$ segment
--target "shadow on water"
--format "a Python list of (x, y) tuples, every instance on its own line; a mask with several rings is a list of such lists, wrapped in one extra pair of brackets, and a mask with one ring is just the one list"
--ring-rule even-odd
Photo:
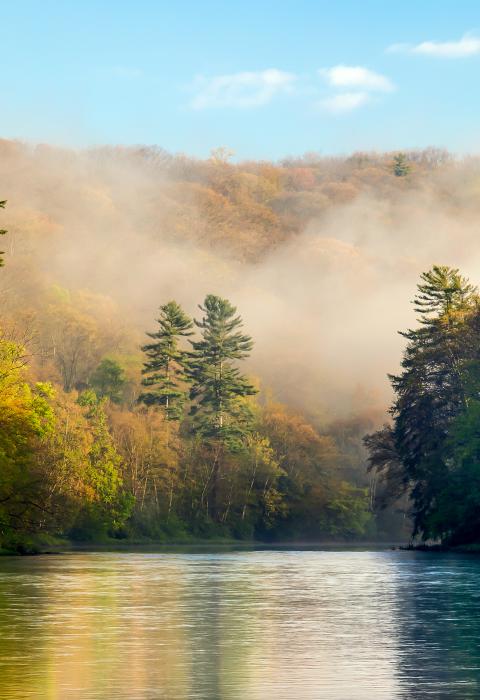
[(440, 700), (477, 700), (480, 696), (480, 557), (468, 555), (417, 553), (398, 564), (396, 576), (396, 611), (398, 643), (398, 678), (406, 700), (425, 700), (433, 698)]

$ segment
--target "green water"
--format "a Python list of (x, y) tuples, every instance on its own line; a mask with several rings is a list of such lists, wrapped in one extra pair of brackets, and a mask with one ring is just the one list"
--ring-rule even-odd
[(165, 699), (288, 700), (467, 699), (480, 697), (480, 557), (388, 551), (244, 551), (211, 553), (93, 553), (0, 559), (0, 699), (141, 700)]

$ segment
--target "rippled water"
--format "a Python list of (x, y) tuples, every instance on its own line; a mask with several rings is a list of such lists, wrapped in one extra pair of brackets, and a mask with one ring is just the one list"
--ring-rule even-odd
[(214, 553), (90, 553), (0, 560), (0, 699), (105, 700), (201, 699), (210, 700), (324, 700), (467, 699), (480, 697), (480, 558), (390, 551), (245, 551)]

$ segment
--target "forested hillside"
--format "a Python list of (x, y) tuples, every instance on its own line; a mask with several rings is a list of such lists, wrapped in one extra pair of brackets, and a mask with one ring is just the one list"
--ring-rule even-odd
[(3, 546), (22, 546), (38, 532), (85, 540), (106, 537), (159, 539), (218, 536), (271, 539), (329, 539), (404, 535), (399, 503), (377, 516), (361, 437), (382, 424), (390, 395), (382, 376), (398, 361), (400, 344), (389, 332), (405, 326), (411, 315), (406, 302), (415, 279), (439, 255), (458, 261), (463, 244), (475, 236), (480, 206), (480, 164), (475, 158), (459, 162), (440, 150), (395, 154), (358, 154), (345, 158), (326, 158), (313, 154), (279, 163), (233, 162), (227, 149), (219, 149), (205, 162), (151, 148), (105, 148), (79, 152), (4, 141), (0, 143), (0, 191), (7, 204), (1, 215), (4, 266), (0, 271), (2, 297), (0, 355), (0, 520)]

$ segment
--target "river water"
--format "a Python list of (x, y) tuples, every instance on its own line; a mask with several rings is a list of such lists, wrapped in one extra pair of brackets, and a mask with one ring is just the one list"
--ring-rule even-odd
[(95, 553), (0, 559), (0, 700), (155, 700), (284, 700), (471, 699), (480, 697), (480, 557), (392, 551), (239, 551), (227, 552)]

